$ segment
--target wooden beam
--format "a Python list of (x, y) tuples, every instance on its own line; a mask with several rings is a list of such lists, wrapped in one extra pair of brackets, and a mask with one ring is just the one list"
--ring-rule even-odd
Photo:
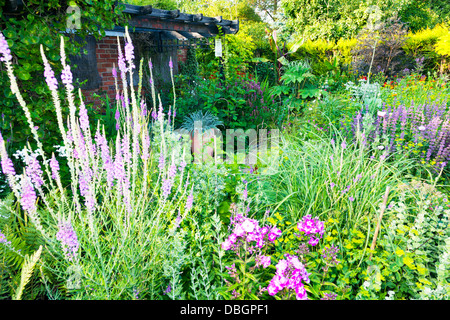
[[(130, 25), (143, 28), (154, 28), (153, 25), (163, 25), (162, 30), (187, 31), (204, 32), (206, 31), (214, 34), (218, 34), (218, 30), (217, 25), (222, 26), (225, 34), (234, 34), (238, 32), (239, 26), (239, 20), (223, 20), (221, 16), (217, 17), (204, 17), (203, 14), (190, 14), (182, 13), (178, 10), (164, 10), (153, 8), (150, 6), (140, 6), (125, 4), (125, 8), (124, 13), (132, 14), (131, 15)], [(181, 24), (185, 24), (186, 26), (181, 27)], [(142, 14), (145, 12), (149, 12), (146, 14)], [(162, 23), (163, 20), (167, 23)]]

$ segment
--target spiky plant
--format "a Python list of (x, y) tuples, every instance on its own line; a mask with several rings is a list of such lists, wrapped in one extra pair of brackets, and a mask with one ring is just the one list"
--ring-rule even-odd
[(204, 112), (201, 110), (194, 112), (184, 118), (183, 122), (180, 128), (185, 130), (190, 133), (193, 133), (196, 128), (195, 125), (196, 122), (201, 122), (202, 133), (206, 132), (211, 129), (215, 129), (219, 126), (224, 124), (216, 116), (212, 114), (208, 111)]

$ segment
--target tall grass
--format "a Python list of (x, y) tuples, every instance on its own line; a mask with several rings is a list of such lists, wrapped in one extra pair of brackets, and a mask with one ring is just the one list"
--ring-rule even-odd
[[(305, 215), (317, 216), (322, 220), (334, 219), (341, 229), (347, 229), (361, 225), (366, 217), (375, 218), (380, 203), (387, 186), (393, 186), (402, 181), (414, 164), (406, 155), (393, 159), (387, 157), (383, 150), (373, 149), (363, 143), (361, 135), (354, 144), (349, 144), (339, 135), (339, 130), (330, 123), (330, 128), (335, 131), (336, 140), (329, 136), (315, 132), (305, 132), (299, 136), (288, 135), (282, 137), (282, 160), (279, 172), (266, 181), (266, 188), (270, 201), (277, 204), (279, 210), (285, 212), (293, 223), (300, 220)], [(302, 136), (315, 136), (315, 139), (303, 140)]]

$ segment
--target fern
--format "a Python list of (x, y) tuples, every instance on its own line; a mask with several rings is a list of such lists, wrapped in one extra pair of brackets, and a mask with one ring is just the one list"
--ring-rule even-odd
[(28, 283), (29, 282), (34, 270), (34, 267), (39, 259), (42, 251), (42, 246), (39, 247), (39, 248), (33, 255), (29, 256), (25, 256), (24, 263), (22, 269), (20, 285), (19, 286), (16, 290), (13, 300), (20, 300), (22, 296), (23, 291), (25, 287)]

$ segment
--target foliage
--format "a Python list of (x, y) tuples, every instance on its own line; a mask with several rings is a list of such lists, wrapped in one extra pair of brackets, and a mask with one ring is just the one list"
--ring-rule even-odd
[[(439, 48), (445, 43), (445, 36), (449, 34), (449, 29), (447, 24), (439, 24), (432, 28), (425, 28), (414, 33), (410, 32), (403, 47), (406, 53), (416, 59), (425, 57), (424, 66), (425, 71), (429, 71), (439, 68), (445, 58), (441, 55), (445, 55), (445, 51), (441, 51)], [(443, 41), (439, 47), (436, 47), (438, 42)], [(441, 74), (443, 71), (441, 68)]]
[[(49, 152), (59, 143), (57, 126), (53, 119), (53, 106), (45, 102), (52, 99), (50, 93), (42, 81), (43, 69), (39, 49), (42, 44), (48, 58), (57, 75), (61, 70), (57, 62), (60, 58), (58, 41), (61, 30), (66, 30), (68, 24), (76, 20), (76, 12), (71, 16), (67, 10), (69, 5), (67, 1), (27, 1), (20, 14), (10, 15), (3, 12), (6, 1), (1, 0), (0, 5), (0, 27), (7, 40), (14, 58), (15, 70), (24, 98), (29, 105), (39, 133), (43, 139), (45, 150)], [(90, 1), (76, 1), (80, 11), (80, 28), (77, 33), (82, 39), (87, 35), (92, 34), (98, 38), (104, 36), (104, 31), (111, 28), (115, 25), (123, 23), (122, 6), (116, 6), (114, 0)], [(3, 98), (0, 102), (0, 108), (11, 128), (12, 135), (8, 137), (18, 149), (24, 147), (31, 134), (27, 121), (9, 88), (10, 84), (5, 70), (0, 70), (0, 84)], [(80, 53), (81, 44), (73, 40), (74, 34), (64, 33), (67, 55)], [(68, 113), (67, 105), (63, 105), (63, 112), (66, 117)]]
[(385, 218), (383, 235), (378, 242), (376, 249), (373, 253), (373, 262), (372, 269), (376, 271), (374, 275), (377, 279), (377, 285), (371, 284), (369, 277), (363, 278), (366, 282), (363, 283), (356, 298), (369, 299), (447, 299), (449, 295), (447, 278), (448, 274), (448, 230), (449, 216), (447, 200), (444, 194), (438, 191), (434, 185), (417, 181), (412, 181), (409, 183), (399, 184), (395, 198), (390, 202)]
[(308, 61), (293, 61), (288, 63), (284, 67), (284, 73), (280, 78), (282, 84), (271, 88), (271, 93), (275, 96), (283, 99), (283, 103), (287, 110), (290, 112), (298, 113), (302, 111), (303, 105), (303, 100), (315, 98), (318, 98), (326, 92), (319, 88), (317, 82), (315, 81), (316, 77), (315, 75), (311, 73), (311, 67)]
[(227, 128), (253, 128), (269, 126), (276, 124), (280, 115), (277, 110), (277, 106), (272, 99), (264, 82), (255, 81), (243, 73), (237, 74), (232, 72), (224, 81), (217, 78), (214, 73), (204, 80), (198, 78), (194, 81), (195, 87), (190, 87), (184, 82), (177, 82), (179, 90), (176, 95), (180, 99), (177, 105), (177, 117), (178, 121), (182, 121), (186, 116), (198, 110), (209, 111), (212, 115), (217, 116), (220, 121), (227, 124)]
[(178, 9), (177, 5), (177, 1), (173, 0), (127, 0), (123, 2), (134, 5), (143, 6), (151, 5), (152, 7), (164, 10), (174, 10)]
[(318, 39), (335, 40), (354, 37), (369, 23), (372, 15), (377, 12), (377, 20), (383, 22), (396, 15), (402, 22), (407, 24), (412, 31), (417, 31), (424, 27), (433, 27), (438, 23), (442, 22), (446, 15), (439, 17), (442, 13), (437, 7), (433, 7), (432, 2), (426, 2), (419, 0), (388, 0), (376, 1), (374, 0), (362, 2), (358, 0), (345, 1), (343, 0), (333, 0), (329, 1), (321, 0), (307, 1), (303, 0), (291, 1), (282, 1), (282, 5), (288, 18), (287, 24), (292, 32), (297, 36), (303, 36), (314, 40)]

